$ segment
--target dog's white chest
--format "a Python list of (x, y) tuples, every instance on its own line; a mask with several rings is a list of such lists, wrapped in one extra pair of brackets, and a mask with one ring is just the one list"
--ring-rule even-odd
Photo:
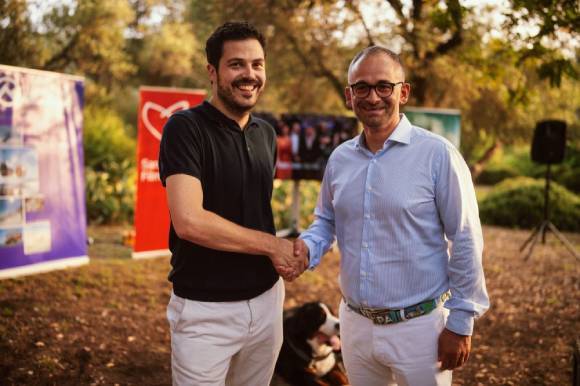
[(323, 376), (332, 370), (336, 363), (336, 359), (331, 347), (326, 345), (319, 345), (313, 340), (309, 340), (308, 343), (312, 346), (313, 350), (313, 356), (316, 358), (320, 358), (326, 356), (326, 358), (322, 359), (318, 359), (312, 360), (310, 364), (310, 368), (314, 371), (317, 376)]

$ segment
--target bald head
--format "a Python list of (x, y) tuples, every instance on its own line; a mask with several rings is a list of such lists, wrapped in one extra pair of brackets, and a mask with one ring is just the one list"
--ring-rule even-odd
[(348, 71), (348, 80), (349, 84), (352, 83), (352, 74), (357, 65), (365, 59), (371, 56), (379, 55), (383, 55), (394, 64), (395, 64), (399, 71), (400, 81), (405, 81), (405, 76), (404, 67), (399, 55), (392, 51), (382, 46), (375, 45), (366, 48), (357, 53), (350, 63)]

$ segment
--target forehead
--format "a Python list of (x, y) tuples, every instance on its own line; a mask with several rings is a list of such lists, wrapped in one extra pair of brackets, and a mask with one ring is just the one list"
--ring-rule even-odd
[(222, 57), (221, 59), (225, 61), (237, 58), (252, 61), (262, 59), (264, 59), (264, 51), (261, 45), (258, 40), (254, 39), (247, 39), (245, 40), (233, 40), (225, 41), (223, 47)]
[(369, 83), (375, 83), (381, 80), (393, 82), (403, 81), (403, 78), (401, 68), (399, 64), (392, 59), (387, 54), (380, 52), (376, 52), (364, 57), (355, 63), (348, 75), (348, 80), (349, 84), (353, 84), (362, 81)]

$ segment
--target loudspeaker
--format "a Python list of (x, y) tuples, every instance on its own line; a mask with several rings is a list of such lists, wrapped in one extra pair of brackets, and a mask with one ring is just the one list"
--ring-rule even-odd
[(564, 121), (556, 120), (545, 120), (537, 123), (534, 134), (531, 151), (531, 157), (533, 161), (545, 164), (554, 164), (561, 163), (564, 157), (566, 138), (566, 124)]

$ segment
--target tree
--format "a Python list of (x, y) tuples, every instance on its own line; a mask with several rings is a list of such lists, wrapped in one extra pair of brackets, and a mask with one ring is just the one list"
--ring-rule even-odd
[[(519, 57), (520, 63), (530, 60), (535, 60), (538, 73), (542, 79), (549, 79), (551, 86), (560, 86), (563, 77), (567, 76), (574, 79), (578, 79), (578, 72), (574, 62), (577, 52), (568, 52), (568, 57), (561, 54), (564, 49), (573, 50), (574, 42), (577, 50), (579, 46), (577, 43), (580, 36), (579, 28), (580, 24), (580, 8), (577, 1), (573, 0), (511, 0), (511, 9), (506, 13), (507, 19), (505, 26), (513, 42), (520, 42)], [(535, 32), (522, 32), (535, 28)]]
[(41, 51), (37, 43), (34, 29), (30, 21), (27, 5), (24, 1), (13, 0), (11, 1), (0, 1), (0, 59), (3, 64), (14, 65), (26, 65), (36, 67), (41, 59)]
[(87, 76), (100, 86), (110, 88), (116, 83), (123, 81), (135, 72), (135, 65), (131, 63), (125, 50), (126, 42), (124, 33), (134, 16), (132, 10), (126, 1), (104, 0), (86, 0), (77, 2), (76, 6), (62, 5), (54, 8), (44, 18), (45, 27), (47, 31), (43, 36), (43, 42), (50, 48), (51, 56), (42, 63), (42, 69), (76, 73)]

